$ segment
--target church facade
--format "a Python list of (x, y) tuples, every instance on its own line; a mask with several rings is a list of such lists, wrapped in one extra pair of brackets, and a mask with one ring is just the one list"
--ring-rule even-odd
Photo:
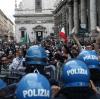
[(52, 12), (54, 9), (54, 0), (22, 0), (18, 6), (16, 2), (15, 5), (15, 13), (14, 18), (15, 16), (15, 27), (16, 41), (19, 42), (20, 42), (21, 38), (23, 38), (25, 35), (27, 33), (31, 41), (31, 42), (36, 41), (40, 41), (44, 38), (45, 38), (52, 33), (54, 33), (54, 17), (52, 13)]

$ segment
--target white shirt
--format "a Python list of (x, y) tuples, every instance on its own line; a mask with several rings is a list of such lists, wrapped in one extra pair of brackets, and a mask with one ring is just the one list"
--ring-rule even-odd
[(18, 70), (22, 68), (23, 68), (23, 63), (25, 60), (26, 59), (22, 57), (20, 58), (21, 57), (18, 57), (14, 58), (12, 62), (9, 66), (10, 71), (11, 69)]

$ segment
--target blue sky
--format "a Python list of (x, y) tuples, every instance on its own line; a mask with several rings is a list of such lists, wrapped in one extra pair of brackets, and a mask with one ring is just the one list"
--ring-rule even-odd
[[(8, 18), (10, 18), (14, 23), (14, 16), (13, 18), (15, 6), (15, 0), (0, 0), (0, 8)], [(17, 4), (18, 3), (23, 0), (17, 0)]]

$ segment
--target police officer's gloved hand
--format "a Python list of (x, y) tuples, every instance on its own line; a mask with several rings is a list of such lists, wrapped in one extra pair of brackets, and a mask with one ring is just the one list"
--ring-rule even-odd
[(61, 88), (59, 86), (55, 85), (54, 84), (51, 88), (52, 92), (52, 97), (55, 97), (57, 95)]
[(92, 80), (90, 80), (90, 86), (92, 89), (96, 94), (100, 94), (100, 91), (99, 93), (96, 87)]
[(52, 97), (55, 97), (59, 92), (61, 88), (60, 89), (59, 82), (55, 81), (57, 80), (51, 79), (50, 81), (52, 93)]

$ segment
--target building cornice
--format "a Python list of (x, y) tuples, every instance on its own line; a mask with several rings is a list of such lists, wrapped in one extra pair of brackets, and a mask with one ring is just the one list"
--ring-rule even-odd
[(14, 17), (53, 17), (53, 14), (15, 14)]
[[(35, 9), (15, 9), (15, 11), (35, 11)], [(42, 9), (42, 11), (46, 10), (50, 10), (53, 11), (55, 9)]]

